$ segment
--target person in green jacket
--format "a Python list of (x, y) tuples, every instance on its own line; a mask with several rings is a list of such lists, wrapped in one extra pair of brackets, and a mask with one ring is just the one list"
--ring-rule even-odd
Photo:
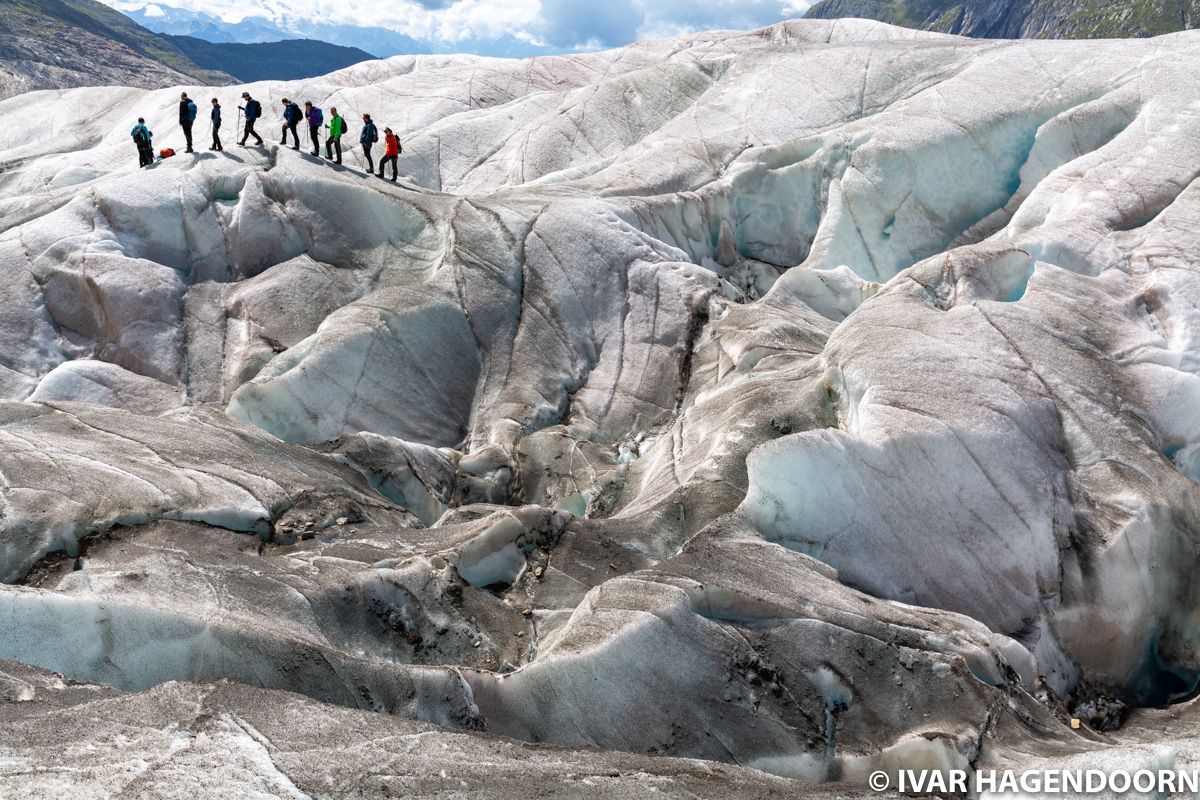
[(336, 163), (342, 164), (342, 152), (340, 142), (340, 138), (346, 131), (345, 121), (335, 107), (330, 107), (331, 120), (327, 125), (328, 132), (326, 142), (326, 157), (330, 160), (334, 159), (333, 152), (336, 148)]

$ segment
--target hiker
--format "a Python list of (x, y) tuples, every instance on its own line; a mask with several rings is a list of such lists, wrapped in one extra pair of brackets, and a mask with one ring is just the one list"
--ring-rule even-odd
[(284, 106), (284, 124), (282, 132), (283, 135), (280, 143), (286, 145), (289, 130), (292, 135), (294, 142), (292, 149), (299, 150), (297, 127), (303, 116), (303, 115), (298, 105), (286, 98), (281, 101)]
[(323, 121), (323, 113), (320, 108), (313, 106), (312, 101), (305, 101), (305, 117), (309, 125), (310, 140), (312, 145), (312, 156), (319, 156), (320, 149), (319, 140), (319, 130)]
[(192, 128), (198, 112), (197, 106), (188, 96), (186, 92), (181, 93), (181, 99), (179, 105), (179, 122), (183, 130), (186, 141), (186, 153), (192, 153), (193, 149)]
[(154, 157), (152, 143), (152, 133), (145, 124), (144, 118), (139, 117), (136, 124), (131, 131), (131, 136), (137, 148), (139, 157), (139, 167), (143, 167), (148, 166), (153, 163)]
[(255, 121), (261, 116), (262, 112), (261, 104), (256, 100), (254, 100), (248, 92), (243, 92), (242, 97), (244, 101), (244, 106), (239, 106), (239, 110), (243, 112), (245, 116), (245, 125), (242, 138), (239, 144), (245, 146), (246, 142), (251, 135), (257, 140), (258, 147), (263, 145), (263, 140), (259, 134), (255, 131)]
[(367, 172), (374, 174), (374, 164), (371, 153), (373, 144), (378, 141), (378, 131), (369, 114), (363, 114), (363, 121), (364, 125), (360, 137), (360, 143), (362, 147), (362, 151), (367, 163)]
[(212, 137), (213, 141), (210, 150), (218, 151), (222, 151), (223, 147), (219, 137), (219, 131), (221, 124), (221, 108), (218, 98), (212, 98), (211, 124), (212, 128)]
[(344, 120), (338, 113), (336, 107), (331, 107), (331, 123), (327, 126), (329, 130), (326, 141), (326, 156), (327, 160), (333, 160), (333, 151), (335, 148), (337, 153), (336, 160), (337, 165), (342, 163), (342, 153), (340, 141), (341, 136), (345, 133), (346, 127)]
[(398, 138), (389, 127), (385, 127), (384, 131), (385, 135), (385, 156), (381, 159), (379, 168), (378, 177), (383, 178), (385, 166), (390, 162), (392, 169), (392, 173), (391, 182), (397, 182), (397, 172), (398, 156), (401, 151), (400, 143)]

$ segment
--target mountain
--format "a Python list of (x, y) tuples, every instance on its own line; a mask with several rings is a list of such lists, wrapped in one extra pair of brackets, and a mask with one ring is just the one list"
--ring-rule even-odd
[(207, 69), (228, 73), (244, 83), (262, 80), (287, 80), (307, 78), (332, 72), (357, 63), (376, 58), (371, 54), (356, 48), (344, 47), (317, 40), (298, 39), (250, 44), (234, 43), (215, 43), (189, 36), (164, 35), (165, 39), (195, 63)]
[(493, 57), (525, 57), (562, 54), (563, 49), (533, 44), (510, 35), (490, 39), (468, 38), (451, 42), (435, 40), (424, 41), (381, 27), (346, 25), (287, 15), (274, 19), (261, 16), (250, 16), (235, 22), (226, 22), (216, 15), (159, 4), (131, 7), (126, 3), (120, 3), (122, 11), (147, 29), (164, 34), (189, 36), (215, 43), (263, 43), (286, 39), (307, 38), (359, 49), (385, 58), (398, 55), (470, 52)]
[[(235, 145), (238, 87), (225, 88), (226, 151), (176, 155), (137, 169), (130, 117), (144, 112), (158, 147), (179, 147), (174, 88), (108, 87), (24, 94), (1, 103), (0, 161), (0, 798), (134, 798), (860, 798), (899, 770), (1012, 771), (1025, 788), (1069, 766), (1129, 772), (1173, 775), (1200, 758), (1200, 31), (1144, 39), (983, 41), (853, 20), (799, 20), (752, 32), (718, 31), (533, 61), (438, 55), (371, 60), (319, 78), (254, 84), (266, 146)], [(336, 106), (354, 123), (342, 165), (276, 144), (282, 96)], [(404, 139), (395, 182), (367, 173), (356, 135), (363, 112)]]
[(1197, 27), (1200, 23), (1200, 0), (1018, 0), (822, 0), (807, 11), (806, 17), (815, 19), (864, 18), (912, 28), (983, 38), (1120, 38), (1153, 36)]
[(179, 8), (167, 5), (150, 4), (145, 6), (130, 8), (121, 5), (120, 10), (143, 27), (156, 33), (200, 38), (211, 42), (248, 43), (277, 41), (295, 37), (292, 33), (284, 30), (267, 18), (250, 16), (236, 23), (227, 23), (217, 16), (204, 12)]
[(94, 0), (0, 0), (0, 99), (31, 90), (102, 84), (150, 88), (187, 83), (221, 84), (233, 81), (230, 75), (200, 66), (167, 41), (142, 28), (125, 16)]
[(122, 6), (124, 13), (149, 30), (164, 34), (189, 36), (212, 42), (235, 43), (262, 43), (288, 39), (307, 38), (358, 49), (384, 57), (432, 52), (429, 46), (405, 35), (381, 27), (359, 26), (315, 21), (310, 19), (286, 17), (277, 21), (259, 16), (249, 16), (233, 23), (226, 22), (216, 15), (158, 4), (149, 4), (141, 7), (129, 8)]

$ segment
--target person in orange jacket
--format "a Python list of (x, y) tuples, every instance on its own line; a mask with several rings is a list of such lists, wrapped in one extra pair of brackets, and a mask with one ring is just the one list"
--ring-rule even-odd
[(385, 135), (385, 155), (380, 161), (378, 177), (383, 178), (385, 166), (390, 162), (392, 169), (392, 174), (391, 181), (396, 183), (398, 171), (398, 156), (401, 151), (400, 141), (390, 128), (385, 127), (384, 131)]

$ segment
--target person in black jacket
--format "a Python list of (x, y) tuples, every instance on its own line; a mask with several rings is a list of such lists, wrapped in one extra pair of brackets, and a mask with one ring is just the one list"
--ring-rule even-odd
[(286, 145), (288, 132), (291, 132), (294, 143), (292, 150), (300, 150), (297, 127), (303, 115), (298, 105), (286, 98), (282, 100), (284, 107), (283, 117), (284, 117), (283, 135), (280, 143)]
[(193, 153), (192, 127), (197, 115), (198, 110), (194, 102), (190, 100), (186, 92), (181, 93), (181, 99), (179, 105), (179, 121), (184, 133), (186, 141), (186, 153)]
[(218, 98), (213, 98), (211, 102), (212, 104), (211, 119), (213, 143), (209, 150), (222, 151), (223, 147), (219, 137), (219, 131), (221, 124), (221, 109)]
[(263, 145), (263, 140), (259, 134), (255, 131), (255, 123), (262, 113), (261, 104), (256, 100), (254, 100), (248, 92), (244, 92), (242, 96), (244, 101), (244, 106), (240, 106), (239, 110), (243, 112), (245, 116), (245, 125), (242, 138), (239, 144), (245, 146), (246, 142), (251, 135), (257, 140), (258, 147)]
[(378, 141), (378, 131), (369, 114), (363, 114), (363, 127), (360, 137), (360, 141), (363, 155), (367, 163), (367, 172), (374, 173), (374, 164), (371, 153), (373, 144)]

